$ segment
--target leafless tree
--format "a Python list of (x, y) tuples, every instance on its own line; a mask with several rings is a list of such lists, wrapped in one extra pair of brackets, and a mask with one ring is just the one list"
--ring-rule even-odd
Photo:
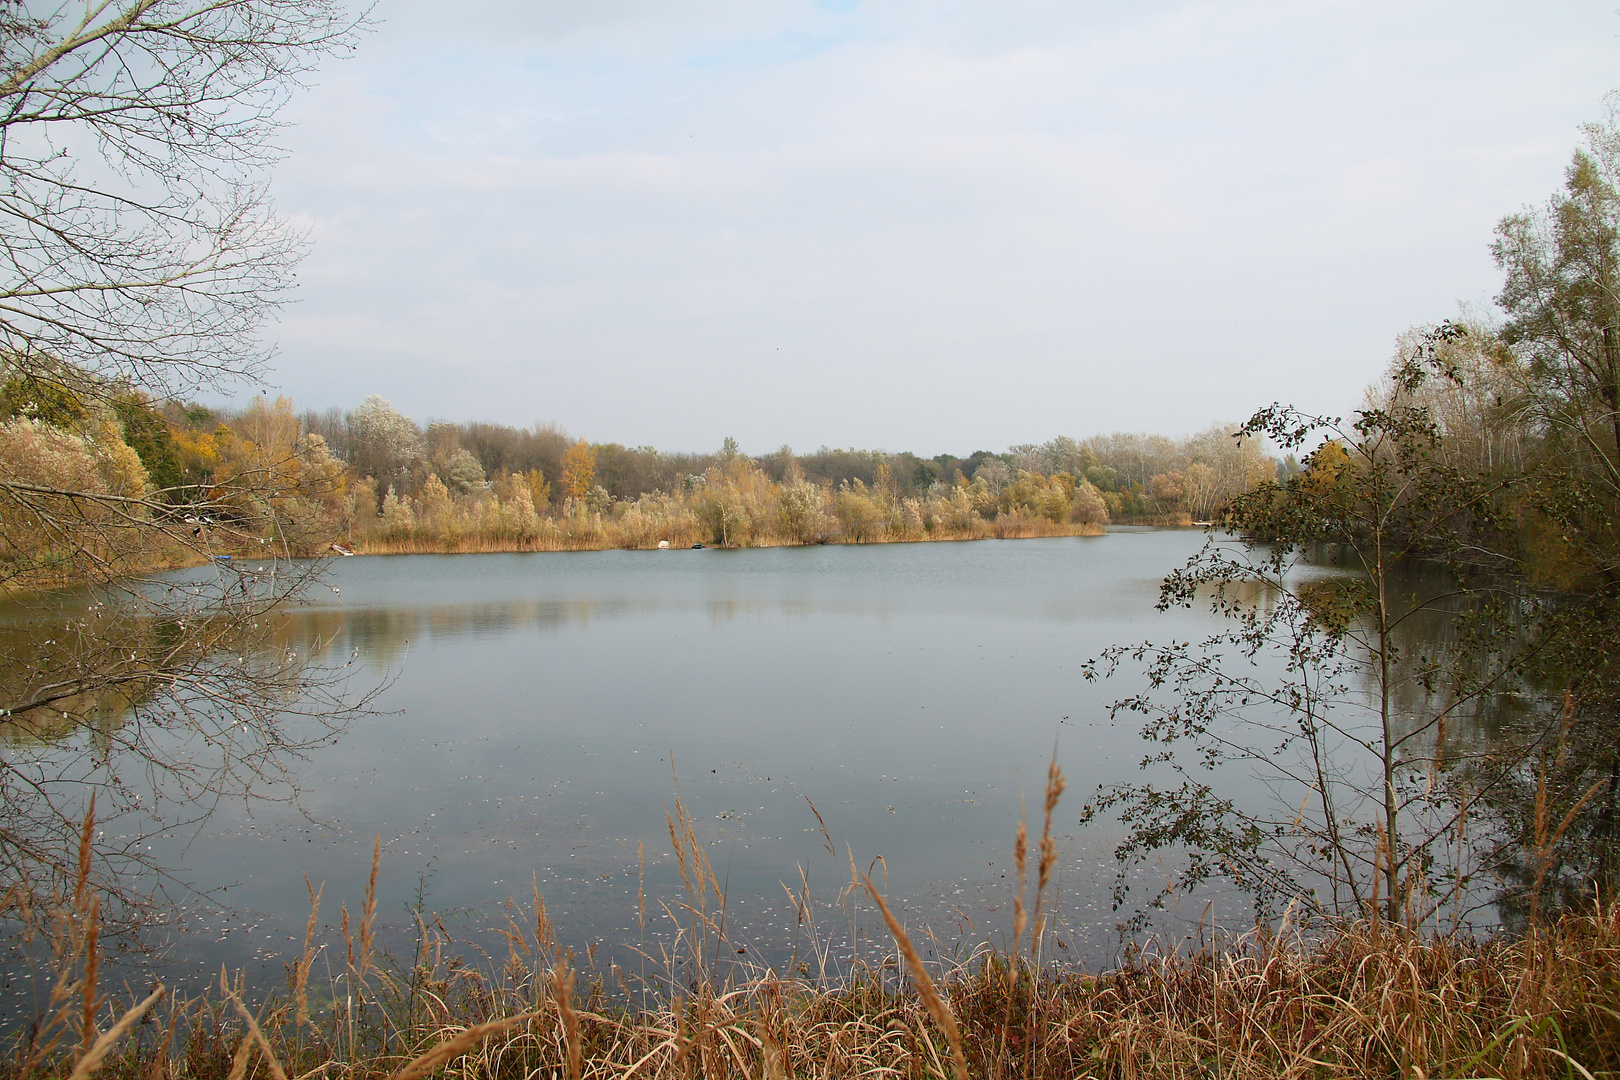
[(57, 6), (0, 1), (0, 347), (26, 369), (52, 378), (71, 370), (139, 383), (156, 393), (185, 393), (200, 383), (225, 384), (260, 373), (268, 355), (257, 334), (262, 321), (286, 295), (304, 237), (275, 214), (265, 185), (266, 169), (280, 154), (273, 140), (281, 108), (299, 81), (326, 54), (353, 48), (357, 20), (332, 0), (90, 0)]
[[(10, 608), (0, 636), (0, 889), (20, 910), (50, 895), (68, 871), (73, 825), (94, 790), (105, 838), (98, 862), (111, 876), (106, 884), (133, 902), (142, 897), (128, 872), (142, 868), (147, 835), (197, 821), (219, 798), (291, 793), (288, 768), (301, 750), (329, 738), (369, 697), (351, 688), (344, 659), (301, 651), (280, 637), (278, 611), (319, 573), (319, 563), (292, 559), (312, 548), (292, 507), (334, 480), (317, 442), (274, 448), (215, 488), (155, 492), (137, 467), (124, 481), (93, 426), (113, 395), (139, 388), (163, 397), (240, 384), (260, 376), (271, 355), (259, 328), (286, 297), (306, 238), (275, 213), (265, 186), (283, 105), (323, 57), (352, 49), (365, 20), (332, 0), (92, 0), (55, 6), (0, 0), (0, 382), (40, 385), (83, 408), (89, 427), (75, 435), (24, 415), (8, 421), (8, 438), (45, 440), (52, 453), (0, 458), (0, 591)], [(201, 570), (146, 574), (153, 565), (189, 565)]]

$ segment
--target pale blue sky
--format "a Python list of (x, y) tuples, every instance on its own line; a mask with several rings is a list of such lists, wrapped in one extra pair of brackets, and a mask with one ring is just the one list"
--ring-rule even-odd
[(767, 2), (439, 3), (381, 0), (378, 29), (295, 103), (275, 190), (282, 210), (310, 227), (315, 244), (279, 326), (275, 383), (302, 405), (351, 407), (375, 391), (415, 417), (557, 423), (588, 439), (710, 450), (730, 433), (751, 453), (826, 443), (936, 453), (1124, 429), (1185, 434), (1278, 399), (1331, 412), (1352, 409), (1406, 327), (1487, 306), (1498, 285), (1487, 247), (1497, 219), (1554, 191), (1585, 122), (1620, 81), (1620, 16), (1606, 3), (1331, 3)]

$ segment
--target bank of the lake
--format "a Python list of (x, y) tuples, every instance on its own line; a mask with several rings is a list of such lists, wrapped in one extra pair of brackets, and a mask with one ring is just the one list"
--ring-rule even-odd
[[(673, 1080), (857, 1076), (1144, 1080), (1196, 1077), (1260, 1080), (1282, 1077), (1494, 1077), (1520, 1079), (1615, 1076), (1620, 1068), (1620, 907), (1612, 903), (1588, 913), (1564, 914), (1511, 941), (1423, 938), (1388, 924), (1352, 923), (1243, 938), (1134, 954), (1122, 965), (1095, 974), (1064, 963), (986, 951), (951, 965), (919, 965), (904, 929), (873, 950), (870, 963), (832, 981), (760, 968), (744, 978), (719, 977), (701, 952), (709, 937), (701, 924), (663, 986), (638, 987), (586, 957), (553, 949), (547, 920), (509, 923), (507, 950), (470, 967), (427, 919), (413, 957), (388, 961), (371, 954), (364, 936), (322, 966), (314, 939), (288, 971), (287, 989), (250, 1011), (253, 989), (227, 980), (200, 998), (158, 1000), (145, 986), (104, 997), (73, 992), (17, 1040), (5, 1076), (85, 1078), (95, 1069), (116, 1080), (240, 1080), (245, 1076), (403, 1080), (435, 1074), (472, 1080), (547, 1077)], [(731, 947), (719, 932), (715, 960)], [(83, 969), (68, 963), (66, 986)]]
[[(831, 533), (807, 540), (784, 534), (762, 533), (743, 542), (718, 541), (711, 531), (691, 524), (656, 531), (616, 529), (611, 518), (574, 516), (542, 519), (532, 533), (520, 535), (483, 535), (452, 530), (436, 534), (370, 535), (338, 546), (357, 555), (388, 554), (474, 554), (622, 550), (654, 550), (662, 547), (763, 548), (971, 541), (975, 540), (1102, 536), (1108, 529), (1101, 523), (1061, 522), (1011, 515), (990, 521), (975, 518), (969, 525), (954, 527), (942, 523), (917, 531), (885, 530), (862, 534)], [(1188, 524), (1171, 521), (1171, 526)]]

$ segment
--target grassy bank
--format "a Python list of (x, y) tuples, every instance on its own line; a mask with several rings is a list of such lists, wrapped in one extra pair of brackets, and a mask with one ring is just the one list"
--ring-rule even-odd
[(669, 830), (685, 894), (661, 906), (677, 932), (649, 963), (662, 973), (637, 986), (623, 969), (561, 947), (537, 890), (530, 906), (507, 905), (501, 957), (453, 940), (441, 921), (419, 914), (409, 957), (384, 956), (375, 942), (377, 852), (365, 897), (352, 918), (346, 905), (331, 950), (319, 938), (321, 895), (315, 888), (303, 951), (288, 961), (286, 986), (274, 993), (229, 977), (194, 997), (167, 995), (161, 987), (105, 996), (98, 973), (98, 899), (87, 885), (91, 821), (86, 822), (77, 890), (30, 921), (54, 957), (54, 981), (46, 1014), (16, 1038), (3, 1067), (5, 1076), (169, 1080), (464, 1077), (468, 1078), (953, 1077), (1263, 1078), (1280, 1077), (1599, 1077), (1620, 1075), (1620, 902), (1545, 920), (1517, 939), (1436, 938), (1382, 922), (1352, 922), (1255, 932), (1204, 947), (1137, 950), (1116, 970), (1093, 974), (1050, 961), (1042, 901), (1053, 862), (1044, 830), (1032, 910), (1015, 900), (1011, 950), (986, 945), (953, 965), (927, 964), (870, 881), (852, 873), (850, 889), (878, 918), (871, 951), (838, 979), (816, 978), (800, 963), (738, 975), (726, 934), (723, 897), (692, 819), (678, 800)]
[(744, 982), (699, 981), (656, 1007), (635, 1010), (601, 970), (576, 971), (548, 942), (548, 927), (515, 929), (512, 955), (495, 970), (474, 970), (448, 958), (442, 936), (427, 921), (417, 963), (380, 971), (352, 952), (357, 1002), (338, 984), (315, 998), (303, 962), (290, 968), (291, 990), (252, 1011), (242, 1003), (250, 989), (229, 981), (202, 998), (159, 1002), (128, 1023), (130, 1003), (65, 994), (56, 1020), (17, 1042), (5, 1071), (13, 1077), (89, 1075), (85, 1045), (109, 1045), (98, 1071), (125, 1080), (240, 1080), (244, 1077), (411, 1077), (436, 1072), (459, 1077), (921, 1077), (957, 1074), (957, 1057), (973, 1077), (1602, 1077), (1620, 1071), (1620, 905), (1596, 914), (1565, 917), (1522, 939), (1496, 942), (1424, 940), (1396, 928), (1363, 923), (1334, 927), (1309, 938), (1251, 936), (1217, 949), (1138, 958), (1115, 971), (1097, 974), (1017, 963), (989, 951), (952, 972), (934, 971), (935, 1001), (907, 972), (904, 949), (836, 987), (761, 974)]

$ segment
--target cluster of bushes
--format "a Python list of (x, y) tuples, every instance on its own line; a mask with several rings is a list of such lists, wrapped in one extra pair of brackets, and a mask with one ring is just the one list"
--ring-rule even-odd
[(1276, 475), (1279, 466), (1232, 427), (1218, 427), (1179, 442), (1161, 437), (1114, 435), (1081, 442), (1068, 438), (957, 457), (822, 448), (801, 457), (785, 447), (756, 459), (743, 455), (731, 439), (715, 454), (669, 454), (650, 448), (573, 441), (554, 426), (520, 429), (485, 423), (430, 423), (424, 430), (376, 395), (351, 412), (303, 413), (301, 429), (320, 438), (350, 466), (353, 510), (343, 537), (365, 551), (464, 550), (511, 548), (647, 547), (659, 544), (757, 545), (1031, 536), (1095, 532), (1111, 521), (1177, 523), (1207, 519), (1226, 499)]

